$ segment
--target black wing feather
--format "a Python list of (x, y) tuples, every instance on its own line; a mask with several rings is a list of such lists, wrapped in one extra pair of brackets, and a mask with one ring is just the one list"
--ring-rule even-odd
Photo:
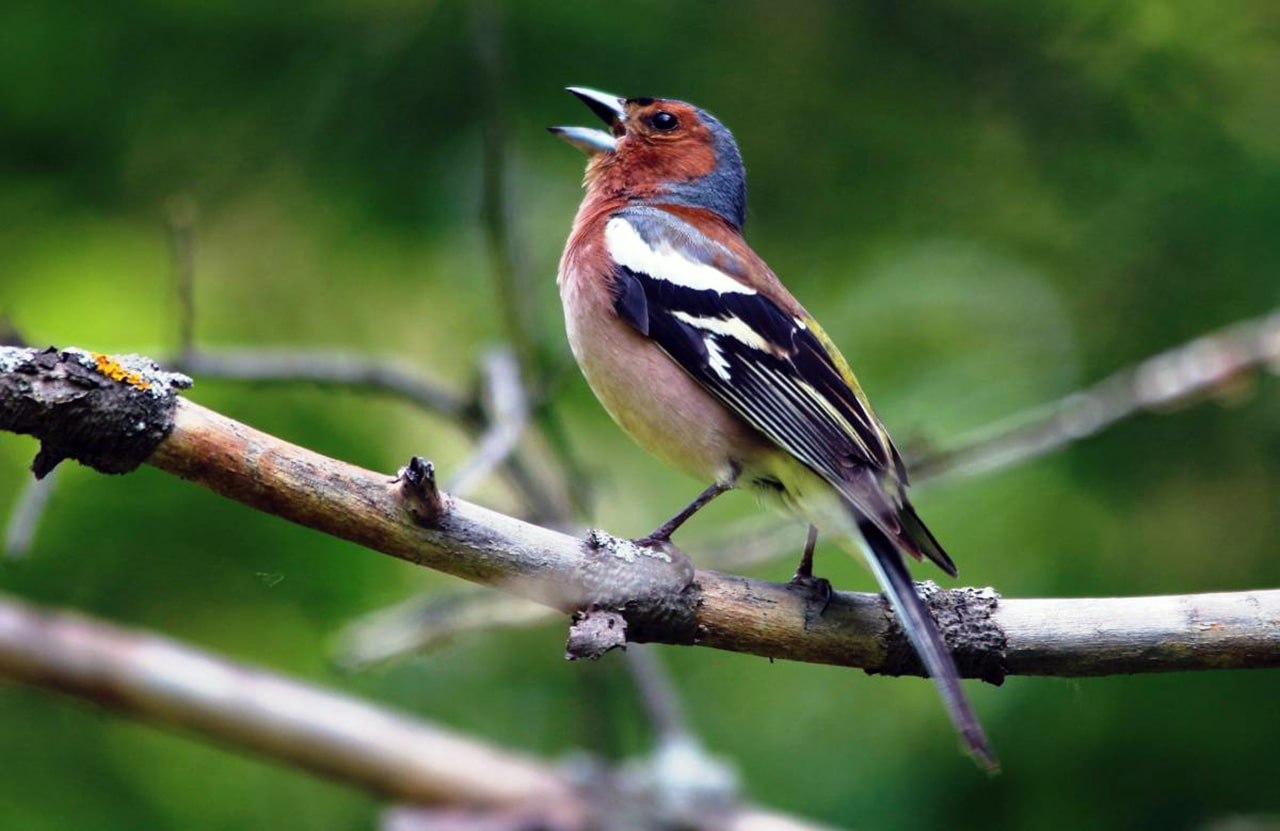
[[(620, 266), (614, 272), (614, 305), (616, 312), (642, 334), (653, 339), (706, 388), (782, 446), (792, 450), (813, 468), (837, 481), (844, 481), (859, 467), (887, 471), (893, 463), (884, 442), (871, 423), (872, 416), (860, 410), (840, 372), (813, 333), (763, 295), (696, 290)], [(754, 348), (733, 337), (721, 336), (686, 322), (679, 314), (695, 319), (744, 322), (771, 346), (767, 349)], [(843, 419), (844, 424), (795, 382), (807, 383)], [(718, 372), (710, 354), (712, 347), (721, 361)]]
[(645, 337), (650, 335), (650, 325), (647, 302), (642, 284), (635, 273), (627, 268), (619, 268), (615, 270), (613, 290), (615, 311)]

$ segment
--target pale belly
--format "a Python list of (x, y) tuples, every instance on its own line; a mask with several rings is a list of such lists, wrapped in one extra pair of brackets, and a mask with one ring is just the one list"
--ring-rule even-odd
[(783, 452), (709, 394), (657, 346), (616, 315), (604, 279), (590, 279), (590, 272), (578, 272), (572, 260), (562, 264), (560, 284), (570, 347), (590, 387), (614, 421), (640, 445), (670, 465), (706, 481), (732, 484), (752, 490), (767, 506), (816, 525), (854, 551), (860, 536), (849, 510), (829, 485), (790, 454)]
[(576, 304), (566, 304), (566, 328), (571, 348), (590, 387), (611, 416), (637, 443), (672, 466), (708, 481), (730, 482), (738, 472), (752, 469), (767, 441), (707, 393), (651, 341), (638, 333), (608, 309), (592, 314), (571, 312)]
[(565, 303), (567, 335), (574, 355), (595, 395), (612, 417), (637, 443), (670, 465), (708, 482), (732, 483), (753, 491), (765, 506), (812, 523), (853, 549), (860, 535), (847, 508), (825, 482), (795, 458), (783, 452), (712, 397), (651, 341), (643, 337), (608, 309), (586, 303)]

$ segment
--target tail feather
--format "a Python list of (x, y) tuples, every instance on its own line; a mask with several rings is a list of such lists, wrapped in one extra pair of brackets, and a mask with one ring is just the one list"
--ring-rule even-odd
[[(859, 522), (866, 544), (869, 562), (891, 603), (904, 630), (941, 695), (946, 711), (970, 752), (990, 771), (998, 771), (999, 765), (982, 728), (964, 695), (954, 661), (923, 601), (917, 593), (898, 545), (873, 523), (864, 519)], [(909, 514), (919, 528), (924, 529), (923, 524), (909, 506), (903, 514)], [(932, 535), (925, 530), (926, 539), (932, 540)], [(953, 564), (949, 573), (955, 573)]]
[(919, 517), (912, 505), (904, 499), (904, 505), (897, 516), (902, 531), (901, 537), (910, 553), (918, 559), (927, 558), (952, 577), (956, 577), (958, 572), (954, 563), (928, 528)]
[(956, 566), (938, 541), (919, 517), (908, 500), (901, 484), (886, 478), (867, 468), (861, 468), (835, 486), (860, 525), (872, 523), (895, 542), (901, 551), (920, 561), (927, 558), (953, 578), (957, 575)]

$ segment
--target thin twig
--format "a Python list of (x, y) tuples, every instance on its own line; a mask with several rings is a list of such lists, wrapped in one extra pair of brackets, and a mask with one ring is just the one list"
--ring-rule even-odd
[(537, 335), (529, 276), (524, 257), (517, 252), (516, 231), (508, 197), (508, 151), (506, 137), (506, 120), (502, 105), (502, 50), (499, 11), (490, 0), (481, 0), (473, 4), (474, 45), (483, 104), (483, 182), (481, 212), (494, 281), (495, 297), (505, 321), (505, 328), (515, 350), (522, 375), (535, 387), (541, 383), (542, 371), (539, 360)]
[(172, 261), (174, 266), (178, 305), (178, 355), (187, 357), (194, 345), (195, 297), (194, 234), (198, 211), (195, 201), (189, 197), (179, 197), (170, 202), (168, 215)]
[[(395, 360), (342, 352), (299, 350), (194, 348), (184, 355), (167, 362), (171, 367), (197, 377), (274, 385), (308, 383), (323, 387), (359, 390), (392, 395), (428, 413), (455, 421), (471, 436), (480, 435), (488, 426), (480, 406)], [(529, 516), (537, 521), (553, 523), (567, 510), (559, 490), (542, 482), (518, 455), (509, 455), (501, 461), (505, 472), (526, 504)]]
[(288, 384), (307, 383), (325, 387), (340, 387), (393, 395), (425, 411), (462, 422), (474, 420), (469, 403), (452, 391), (395, 360), (343, 352), (257, 348), (249, 349), (219, 349), (197, 348), (169, 362), (173, 368), (194, 376), (266, 384)]
[(419, 596), (363, 615), (343, 628), (335, 638), (334, 661), (343, 668), (360, 670), (436, 649), (471, 632), (489, 632), (505, 629), (525, 629), (536, 624), (563, 618), (557, 611), (532, 601), (479, 588), (470, 588), (462, 591)]
[(5, 532), (5, 554), (7, 558), (18, 559), (29, 553), (40, 522), (60, 478), (56, 469), (41, 479), (32, 478), (26, 481), (13, 506)]
[[(33, 478), (25, 482), (11, 508), (4, 534), (4, 557), (12, 559), (21, 558), (30, 552), (42, 518), (47, 508), (60, 477), (54, 471), (42, 478)], [(26, 341), (7, 316), (0, 315), (0, 346), (26, 347)]]
[[(279, 384), (310, 383), (327, 387), (340, 387), (392, 394), (428, 413), (453, 419), (473, 437), (490, 427), (478, 403), (471, 402), (412, 369), (387, 359), (343, 352), (257, 349), (227, 350), (199, 349), (194, 345), (195, 295), (194, 230), (198, 210), (193, 200), (183, 196), (170, 203), (169, 212), (171, 251), (179, 309), (179, 343), (177, 355), (170, 363), (175, 368), (205, 377), (256, 383)], [(539, 480), (522, 459), (508, 452), (499, 454), (506, 476), (525, 501), (529, 516), (537, 521), (559, 523), (573, 492), (562, 495)], [(508, 236), (502, 223), (502, 188), (497, 188), (497, 228), (505, 240)], [(495, 269), (508, 262), (514, 270), (518, 260), (512, 255), (495, 258)], [(521, 338), (521, 332), (512, 330), (512, 338)], [(518, 297), (511, 302), (523, 306)]]
[(640, 703), (659, 741), (668, 741), (688, 738), (691, 734), (686, 715), (673, 681), (651, 646), (629, 647), (625, 659), (628, 670), (640, 695)]
[(485, 355), (482, 362), (482, 405), (487, 426), (480, 436), (473, 454), (455, 475), (448, 489), (458, 495), (467, 495), (478, 483), (513, 455), (528, 423), (528, 404), (516, 357), (505, 349), (494, 349)]
[[(494, 296), (503, 318), (506, 335), (513, 347), (535, 428), (554, 452), (558, 467), (565, 472), (563, 492), (569, 504), (556, 504), (553, 512), (542, 511), (542, 519), (564, 526), (573, 514), (585, 515), (591, 499), (589, 478), (574, 449), (563, 441), (563, 432), (558, 412), (548, 404), (547, 391), (557, 370), (544, 354), (541, 322), (527, 256), (520, 241), (519, 213), (512, 200), (511, 157), (507, 136), (509, 122), (504, 108), (505, 76), (501, 9), (491, 0), (473, 2), (473, 43), (481, 93), (483, 144), (483, 176), (481, 216), (494, 284)], [(543, 507), (550, 508), (549, 500), (543, 498)], [(536, 496), (526, 488), (526, 498)]]
[(1280, 374), (1280, 309), (1261, 317), (1236, 324), (1161, 353), (1114, 374), (1092, 386), (980, 430), (912, 463), (913, 478), (921, 483), (952, 476), (989, 472), (1029, 461), (1096, 434), (1122, 420), (1140, 414), (1189, 404), (1206, 396), (1226, 392), (1256, 369)]
[(590, 517), (595, 496), (592, 473), (580, 457), (579, 449), (571, 439), (558, 409), (544, 404), (534, 408), (534, 420), (539, 432), (549, 447), (557, 466), (562, 473), (563, 491), (565, 495), (565, 504), (557, 518), (559, 526), (566, 526), (571, 516)]

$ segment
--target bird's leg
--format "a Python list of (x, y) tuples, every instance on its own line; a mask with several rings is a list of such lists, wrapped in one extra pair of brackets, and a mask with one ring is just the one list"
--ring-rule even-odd
[(806, 542), (801, 560), (793, 578), (793, 582), (812, 579), (813, 558), (818, 532), (817, 526), (809, 524)]
[(817, 527), (811, 524), (809, 527), (806, 542), (800, 563), (790, 583), (795, 586), (804, 588), (815, 594), (821, 603), (819, 616), (824, 612), (830, 603), (833, 593), (833, 589), (829, 580), (813, 576), (813, 559), (818, 533)]
[(733, 488), (735, 484), (731, 482), (715, 482), (705, 490), (682, 510), (650, 534), (635, 541), (639, 545), (645, 546), (655, 543), (666, 542), (677, 529), (696, 513), (721, 494)]

